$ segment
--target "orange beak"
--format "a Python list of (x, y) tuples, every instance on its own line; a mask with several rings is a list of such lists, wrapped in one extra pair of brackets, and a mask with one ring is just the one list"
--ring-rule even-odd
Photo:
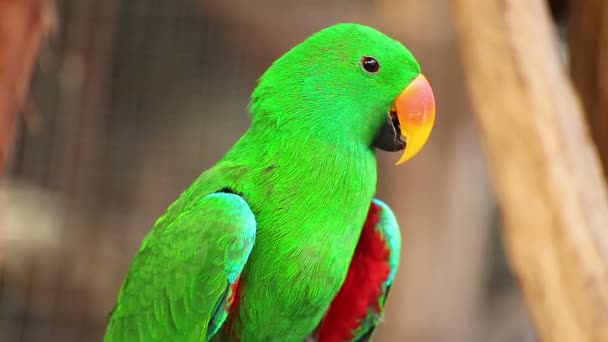
[(420, 151), (427, 141), (429, 137), (435, 121), (435, 113), (436, 109), (434, 95), (431, 87), (428, 81), (424, 75), (420, 74), (400, 93), (394, 102), (394, 107), (401, 129), (401, 133), (406, 139), (406, 147), (403, 154), (396, 164), (397, 165), (401, 164), (412, 158)]

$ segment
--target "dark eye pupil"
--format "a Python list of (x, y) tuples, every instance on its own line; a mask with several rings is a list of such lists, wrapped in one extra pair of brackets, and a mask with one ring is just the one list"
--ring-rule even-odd
[(375, 58), (371, 57), (363, 57), (362, 61), (362, 65), (365, 70), (372, 73), (376, 73), (379, 69), (380, 66), (378, 61)]

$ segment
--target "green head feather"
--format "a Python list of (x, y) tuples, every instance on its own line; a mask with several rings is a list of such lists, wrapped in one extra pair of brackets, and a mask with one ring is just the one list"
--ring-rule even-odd
[[(305, 127), (307, 131), (338, 139), (370, 145), (380, 127), (386, 120), (389, 108), (396, 97), (420, 72), (420, 66), (410, 52), (399, 42), (372, 28), (357, 24), (337, 24), (316, 33), (275, 61), (260, 79), (258, 87), (254, 91), (250, 108), (255, 123), (270, 120), (279, 125), (294, 125)], [(362, 59), (367, 56), (373, 57), (379, 62), (380, 68), (376, 73), (367, 72), (362, 65)]]

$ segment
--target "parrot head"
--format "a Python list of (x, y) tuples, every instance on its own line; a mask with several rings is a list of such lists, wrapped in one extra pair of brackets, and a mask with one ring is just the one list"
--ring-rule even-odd
[(277, 128), (297, 126), (311, 136), (322, 136), (326, 139), (333, 139), (334, 143), (358, 143), (388, 151), (404, 151), (397, 164), (403, 163), (418, 153), (429, 137), (435, 118), (435, 100), (430, 84), (420, 70), (420, 66), (410, 52), (399, 42), (372, 28), (357, 24), (337, 24), (316, 33), (289, 51), (273, 63), (260, 79), (253, 93), (250, 107), (254, 122), (274, 122)]

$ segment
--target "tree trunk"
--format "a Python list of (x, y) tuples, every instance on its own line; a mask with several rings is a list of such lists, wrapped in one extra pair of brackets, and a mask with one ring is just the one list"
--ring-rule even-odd
[(603, 164), (604, 172), (608, 171), (608, 1), (596, 0), (580, 0), (577, 6), (572, 6), (568, 28), (569, 39), (569, 51), (571, 66), (571, 72), (574, 84), (579, 94), (589, 122), (594, 141), (597, 146)]
[(541, 341), (608, 341), (608, 220), (608, 202), (599, 161), (586, 128), (582, 111), (561, 63), (556, 37), (543, 0), (453, 0), (453, 7), (459, 31), (469, 84), (505, 225), (503, 233), (512, 266), (518, 276)]

